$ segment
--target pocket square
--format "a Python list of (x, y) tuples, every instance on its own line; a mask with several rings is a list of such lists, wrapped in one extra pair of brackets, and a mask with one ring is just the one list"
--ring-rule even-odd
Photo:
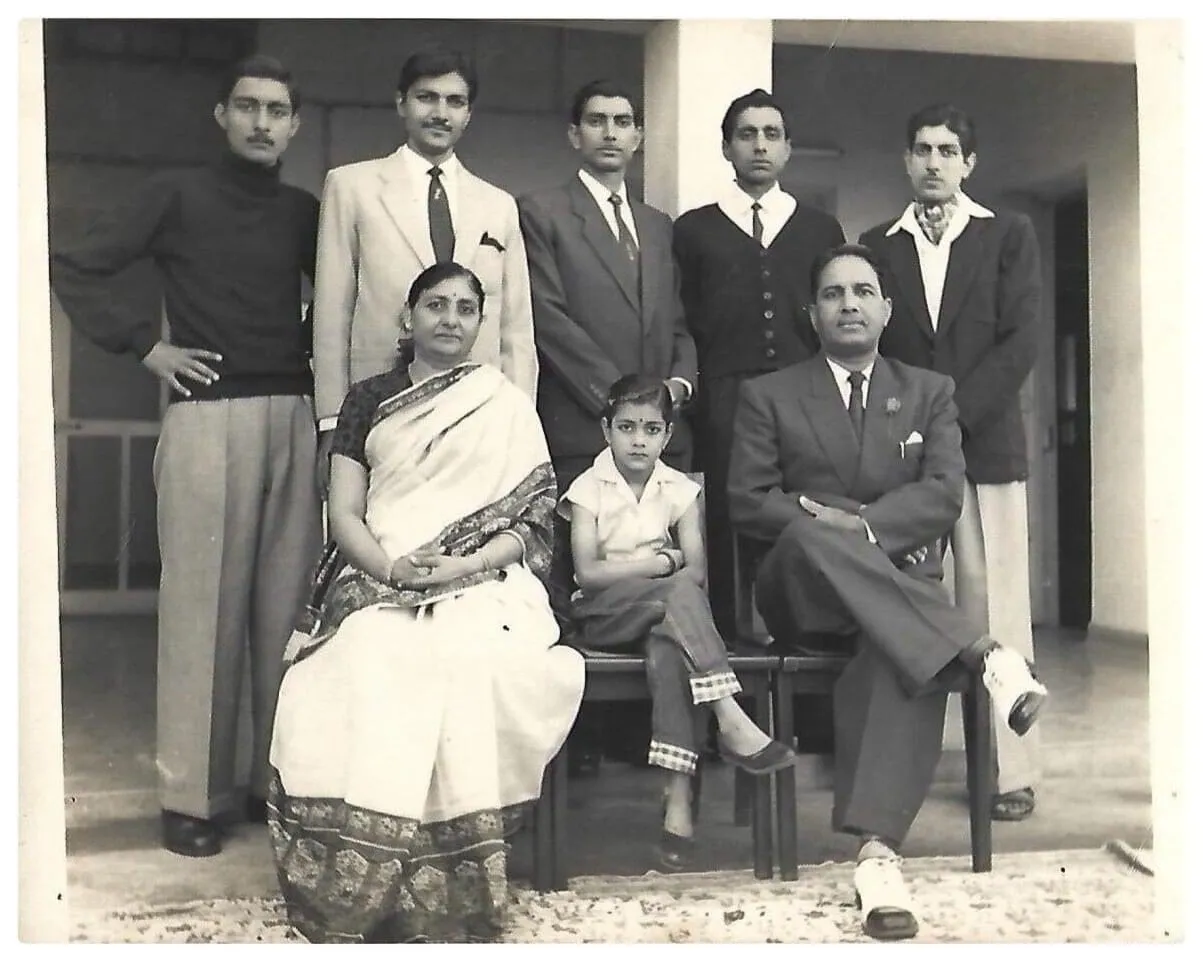
[(900, 456), (905, 458), (906, 454), (906, 450), (908, 446), (923, 444), (923, 436), (917, 431), (913, 430), (906, 440), (899, 444), (900, 452)]
[(504, 253), (505, 248), (499, 241), (489, 235), (487, 231), (480, 238), (479, 244), (483, 246), (489, 246), (494, 248), (499, 252)]

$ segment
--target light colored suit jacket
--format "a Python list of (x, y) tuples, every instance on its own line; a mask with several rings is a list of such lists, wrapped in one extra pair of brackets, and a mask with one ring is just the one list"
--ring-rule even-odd
[(913, 575), (939, 577), (941, 556), (936, 543), (951, 531), (962, 509), (965, 469), (951, 378), (879, 356), (870, 379), (862, 442), (858, 442), (849, 414), (823, 354), (743, 383), (737, 411), (728, 485), (730, 513), (737, 530), (756, 541), (772, 543), (803, 512), (798, 500), (801, 493), (819, 502), (861, 514), (880, 545), (897, 564), (905, 554), (923, 545), (929, 548), (924, 562), (907, 568)]
[[(400, 317), (412, 282), (421, 271), (435, 262), (427, 216), (402, 158), (396, 155), (339, 167), (327, 173), (321, 206), (314, 291), (314, 357), (316, 414), (319, 419), (337, 416), (350, 384), (391, 369), (396, 359)], [(514, 197), (460, 167), (457, 185), (454, 261), (472, 270), (481, 279), (486, 295), (484, 318), (471, 359), (494, 365), (534, 400), (537, 372), (527, 258)]]

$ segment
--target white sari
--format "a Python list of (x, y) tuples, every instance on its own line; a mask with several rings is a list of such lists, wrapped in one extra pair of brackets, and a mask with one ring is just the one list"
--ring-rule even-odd
[(556, 645), (559, 631), (539, 575), (546, 573), (555, 484), (534, 406), (493, 367), (464, 366), (409, 387), (380, 405), (364, 446), (369, 472), (365, 522), (391, 558), (431, 547), (454, 555), (470, 553), (503, 530), (523, 541), (524, 560), (487, 576), (475, 576), (429, 591), (399, 591), (337, 561), (338, 574), (314, 610), (317, 624), (283, 678), (270, 760), (278, 773), (268, 815), (280, 878), (293, 924), (311, 941), (484, 938), (500, 927), (505, 898), (504, 834), (522, 805), (538, 798), (544, 768), (564, 742), (584, 693), (583, 661), (574, 650)]

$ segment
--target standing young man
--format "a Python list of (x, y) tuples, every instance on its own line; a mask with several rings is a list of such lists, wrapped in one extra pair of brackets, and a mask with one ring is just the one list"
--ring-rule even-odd
[[(540, 358), (538, 405), (561, 495), (606, 446), (600, 424), (611, 385), (626, 374), (643, 374), (664, 380), (678, 408), (694, 395), (697, 353), (684, 321), (672, 244), (672, 223), (665, 214), (629, 196), (625, 173), (644, 138), (638, 100), (624, 88), (604, 79), (583, 86), (573, 97), (568, 139), (580, 157), (580, 169), (568, 183), (520, 197), (519, 212), (529, 260), (536, 343)], [(557, 524), (550, 588), (553, 606), (566, 627), (573, 584), (567, 523)], [(682, 422), (665, 450), (664, 461), (680, 470), (689, 470), (693, 447), (688, 425)], [(573, 740), (574, 758), (581, 758), (579, 740)], [(584, 711), (585, 725), (597, 715)], [(625, 727), (618, 718), (610, 729)]]
[[(309, 349), (301, 321), (302, 275), (313, 277), (318, 205), (311, 193), (280, 183), (280, 159), (299, 126), (300, 97), (287, 69), (273, 58), (256, 55), (233, 67), (213, 112), (229, 143), (222, 160), (208, 168), (159, 175), (118, 215), (98, 222), (79, 244), (52, 254), (52, 286), (76, 328), (108, 351), (132, 353), (172, 388), (154, 460), (162, 572), (159, 598), (157, 752), (165, 848), (184, 856), (218, 854), (222, 838), (213, 818), (236, 808), (235, 749), (240, 685), (248, 650), (253, 688), (254, 768), (247, 816), (261, 822), (270, 779), (268, 752), (284, 649), (320, 547), (320, 504), (314, 480), (315, 439)], [(163, 285), (170, 338), (162, 340), (159, 316), (133, 315), (106, 292), (105, 281), (145, 258), (155, 262)]]
[[(952, 534), (957, 601), (1003, 644), (1033, 658), (1028, 559), (1026, 480), (1029, 469), (1019, 393), (1035, 362), (1042, 290), (1038, 244), (1031, 221), (1023, 214), (982, 206), (961, 189), (977, 163), (976, 129), (971, 118), (953, 105), (939, 104), (921, 109), (908, 120), (904, 163), (915, 198), (898, 217), (869, 230), (860, 240), (879, 253), (888, 268), (887, 290), (894, 303), (893, 320), (881, 338), (881, 354), (949, 375), (954, 379), (967, 475), (963, 512)], [(992, 812), (996, 819), (1019, 820), (1032, 814), (1039, 775), (1038, 732), (1021, 740), (1004, 727), (998, 731), (998, 791)]]
[(533, 399), (537, 372), (526, 254), (513, 197), (469, 172), (457, 158), (454, 151), (469, 123), (479, 84), (471, 59), (458, 52), (434, 48), (414, 54), (402, 65), (395, 100), (406, 133), (406, 144), (388, 157), (338, 167), (327, 174), (322, 201), (314, 305), (314, 366), (321, 447), (319, 459), (320, 483), (324, 488), (332, 434), (343, 399), (352, 383), (391, 369), (396, 359), (401, 314), (411, 282), (420, 272), (438, 261), (452, 260), (472, 270), (482, 282), (486, 297), (483, 323), (472, 354), (474, 361), (494, 364)]
[(682, 279), (681, 290), (687, 324), (698, 348), (699, 394), (696, 410), (698, 466), (705, 472), (710, 596), (716, 623), (725, 637), (732, 637), (735, 629), (733, 560), (726, 487), (735, 409), (740, 383), (750, 376), (777, 370), (814, 355), (818, 345), (806, 311), (811, 301), (808, 274), (798, 266), (810, 264), (823, 251), (843, 243), (845, 234), (834, 216), (801, 205), (778, 184), (791, 153), (790, 129), (783, 109), (769, 93), (758, 88), (732, 101), (721, 124), (723, 157), (731, 163), (736, 178), (716, 203), (683, 213), (674, 226), (674, 247)]

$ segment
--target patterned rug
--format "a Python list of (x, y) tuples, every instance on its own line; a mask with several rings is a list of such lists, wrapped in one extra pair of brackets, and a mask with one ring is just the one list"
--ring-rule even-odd
[[(542, 894), (514, 886), (511, 893), (512, 913), (504, 941), (519, 943), (673, 943), (809, 943), (866, 941), (853, 900), (851, 864), (828, 864), (803, 868), (798, 882), (758, 881), (745, 872), (666, 876), (653, 873), (635, 878), (600, 877), (575, 879), (569, 892)], [(919, 913), (921, 942), (1147, 942), (1159, 940), (1154, 917), (1154, 886), (1147, 867), (1111, 849), (996, 856), (992, 873), (972, 875), (964, 858), (908, 859), (904, 868)], [(290, 931), (280, 899), (247, 899), (146, 907), (73, 918), (71, 941), (118, 943), (214, 942), (223, 943), (278, 943), (303, 940)]]

